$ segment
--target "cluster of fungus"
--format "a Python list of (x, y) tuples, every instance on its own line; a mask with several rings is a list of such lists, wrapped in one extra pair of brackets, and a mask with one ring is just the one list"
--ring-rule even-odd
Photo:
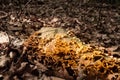
[[(57, 68), (57, 67), (70, 68), (73, 72), (72, 76), (73, 75), (78, 76), (81, 74), (85, 74), (88, 77), (94, 77), (96, 76), (100, 78), (107, 77), (108, 74), (116, 73), (120, 73), (120, 61), (119, 59), (111, 58), (105, 50), (95, 46), (91, 46), (90, 44), (85, 44), (78, 39), (77, 37), (72, 35), (72, 37), (68, 32), (63, 29), (60, 28), (44, 27), (42, 29), (36, 32), (29, 37), (24, 43), (24, 45), (27, 49), (27, 53), (28, 59), (32, 62), (34, 62), (34, 60), (38, 60), (41, 63), (48, 67), (51, 67), (53, 70)], [(83, 71), (82, 72), (82, 73), (79, 72)]]

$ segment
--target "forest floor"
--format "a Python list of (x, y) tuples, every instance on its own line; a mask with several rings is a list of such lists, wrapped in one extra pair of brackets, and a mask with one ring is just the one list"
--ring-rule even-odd
[[(18, 6), (12, 4), (6, 5), (0, 5), (0, 37), (8, 38), (6, 39), (0, 39), (1, 40), (5, 40), (0, 42), (0, 50), (1, 56), (0, 61), (1, 59), (0, 66), (0, 79), (8, 80), (9, 78), (16, 80), (23, 80), (18, 76), (14, 76), (16, 75), (14, 74), (21, 75), (24, 73), (26, 77), (25, 76), (25, 80), (37, 80), (36, 75), (38, 76), (36, 69), (31, 70), (31, 74), (26, 73), (22, 71), (26, 69), (27, 68), (22, 68), (28, 66), (28, 63), (19, 63), (19, 65), (23, 65), (17, 70), (16, 74), (15, 72), (16, 68), (16, 66), (12, 64), (12, 60), (11, 59), (7, 57), (3, 57), (3, 55), (8, 54), (6, 55), (10, 54), (12, 57), (16, 55), (17, 56), (17, 60), (19, 60), (18, 58), (22, 52), (22, 44), (26, 38), (27, 39), (33, 32), (37, 31), (43, 27), (60, 27), (65, 29), (65, 30), (73, 32), (81, 41), (86, 43), (87, 44), (92, 44), (98, 46), (102, 46), (109, 50), (113, 52), (115, 57), (120, 58), (120, 6), (118, 6), (107, 4), (91, 4), (81, 5), (75, 1), (71, 2), (67, 1), (61, 1), (63, 0), (58, 1), (54, 1), (54, 2), (50, 0), (46, 2), (42, 1), (38, 3), (22, 5)], [(46, 79), (44, 74), (44, 80), (62, 80), (62, 79), (55, 77), (48, 78), (47, 76)], [(2, 60), (6, 59), (7, 63)], [(7, 67), (3, 66), (7, 64)], [(3, 43), (5, 41), (4, 45)]]

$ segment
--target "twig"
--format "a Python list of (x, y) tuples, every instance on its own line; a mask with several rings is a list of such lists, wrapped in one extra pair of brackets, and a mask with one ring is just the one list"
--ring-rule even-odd
[(4, 14), (5, 15), (1, 15), (0, 18), (1, 19), (2, 19), (8, 16), (8, 14), (6, 12), (2, 11), (0, 11), (0, 13)]
[(25, 55), (27, 48), (25, 47), (24, 46), (23, 51), (20, 57), (16, 63), (16, 64), (20, 63)]
[(18, 14), (18, 18), (21, 14), (23, 10), (24, 12), (25, 7), (33, 0), (29, 0), (20, 11)]

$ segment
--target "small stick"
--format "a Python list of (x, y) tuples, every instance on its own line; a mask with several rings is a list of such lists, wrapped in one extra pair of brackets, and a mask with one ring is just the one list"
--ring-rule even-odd
[(16, 63), (17, 64), (22, 61), (22, 59), (24, 56), (26, 52), (27, 48), (25, 47), (24, 46), (23, 51), (20, 57)]
[(8, 16), (9, 15), (5, 12), (3, 11), (0, 11), (0, 13), (3, 13), (5, 15), (0, 16), (0, 19), (2, 19)]
[(32, 0), (29, 0), (20, 11), (18, 14), (18, 18), (20, 16), (22, 12), (25, 8)]

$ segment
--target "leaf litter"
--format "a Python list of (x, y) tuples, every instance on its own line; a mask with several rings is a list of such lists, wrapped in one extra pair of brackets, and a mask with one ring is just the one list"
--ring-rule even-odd
[[(61, 0), (57, 2), (49, 1), (47, 2), (43, 0), (39, 5), (34, 5), (29, 4), (24, 7), (25, 9), (18, 16), (16, 11), (10, 12), (7, 7), (0, 12), (2, 17), (0, 17), (0, 30), (1, 28), (0, 39), (1, 42), (0, 47), (0, 79), (7, 80), (19, 80), (23, 79), (28, 80), (66, 80), (96, 80), (100, 79), (104, 80), (108, 79), (109, 80), (113, 79), (118, 80), (120, 79), (119, 75), (120, 71), (120, 59), (119, 55), (120, 53), (119, 48), (120, 34), (119, 36), (120, 31), (119, 16), (120, 16), (119, 11), (120, 7), (113, 6), (105, 4), (83, 5), (79, 5), (77, 1), (70, 2)], [(17, 6), (12, 7), (15, 9)], [(6, 14), (6, 11), (10, 13)], [(109, 7), (109, 12), (108, 10)], [(34, 4), (34, 0), (33, 3)]]

